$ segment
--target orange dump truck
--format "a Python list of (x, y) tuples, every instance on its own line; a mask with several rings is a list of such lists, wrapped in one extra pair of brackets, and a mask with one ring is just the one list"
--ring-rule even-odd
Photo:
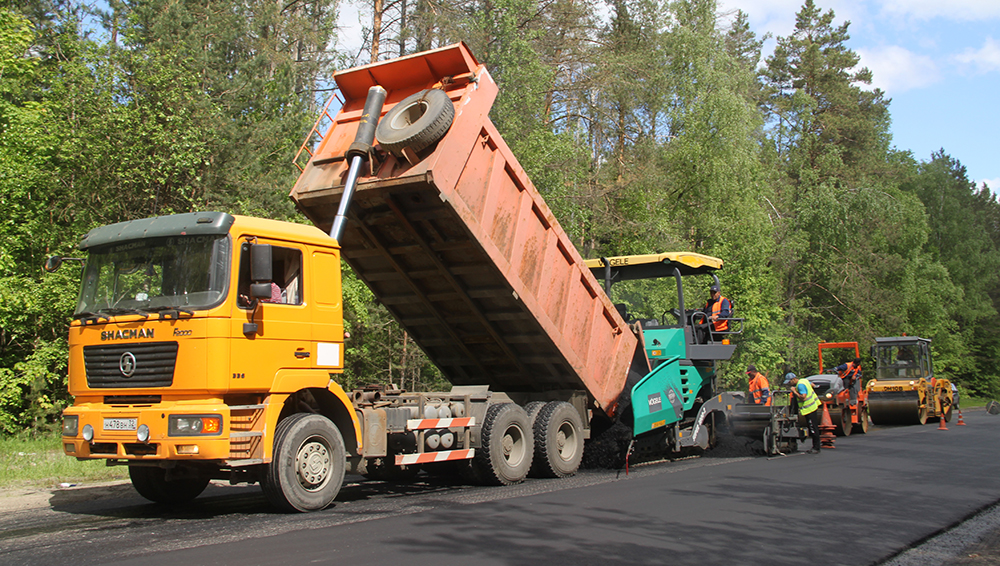
[[(640, 377), (650, 370), (646, 354), (487, 117), (498, 87), (463, 44), (342, 72), (334, 76), (345, 101), (290, 194), (295, 204), (318, 228), (211, 212), (158, 217), (95, 228), (79, 246), (88, 252), (79, 305), (70, 329), (70, 390), (76, 402), (64, 412), (63, 440), (66, 454), (128, 466), (135, 489), (154, 502), (180, 502), (197, 496), (211, 479), (260, 482), (270, 502), (289, 511), (323, 509), (337, 496), (346, 470), (382, 477), (411, 473), (416, 467), (463, 460), (474, 477), (485, 483), (509, 484), (529, 474), (560, 477), (576, 472), (594, 415), (613, 416), (633, 364)], [(448, 392), (411, 393), (381, 387), (346, 392), (338, 382), (344, 363), (340, 259), (345, 259), (455, 386)], [(378, 146), (357, 145), (356, 134), (376, 124)], [(377, 91), (386, 97), (382, 109), (367, 94)]]

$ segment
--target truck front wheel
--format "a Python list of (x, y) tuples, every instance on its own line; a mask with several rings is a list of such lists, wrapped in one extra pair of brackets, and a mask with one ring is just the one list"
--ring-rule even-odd
[(150, 501), (165, 504), (176, 504), (185, 503), (192, 500), (202, 493), (211, 479), (207, 476), (194, 475), (178, 477), (168, 477), (166, 469), (157, 467), (139, 466), (129, 466), (129, 474), (132, 485), (139, 494)]
[(265, 495), (272, 504), (282, 510), (305, 512), (324, 509), (335, 499), (342, 485), (346, 467), (346, 452), (342, 436), (336, 426), (328, 418), (315, 414), (299, 413), (282, 420), (276, 427), (273, 457), (261, 486)]

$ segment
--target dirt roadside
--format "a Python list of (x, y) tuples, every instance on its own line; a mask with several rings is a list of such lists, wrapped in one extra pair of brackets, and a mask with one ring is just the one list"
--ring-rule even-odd
[(131, 484), (128, 480), (115, 480), (117, 481), (83, 484), (76, 484), (66, 487), (46, 488), (42, 487), (30, 488), (16, 488), (0, 490), (0, 514), (4, 513), (49, 507), (51, 499), (58, 493), (64, 501), (72, 502), (94, 500), (124, 495), (133, 491)]

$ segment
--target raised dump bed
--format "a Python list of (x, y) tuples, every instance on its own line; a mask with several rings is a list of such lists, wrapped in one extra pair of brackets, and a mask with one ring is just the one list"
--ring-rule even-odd
[(424, 89), (443, 89), (454, 108), (455, 119), (441, 140), (422, 150), (393, 147), (394, 156), (376, 145), (375, 157), (360, 177), (341, 241), (343, 257), (454, 385), (488, 385), (494, 391), (535, 393), (586, 389), (597, 407), (611, 413), (624, 387), (638, 340), (616, 310), (487, 116), (498, 90), (484, 66), (479, 64), (463, 43), (437, 50), (345, 71), (334, 76), (345, 101), (290, 194), (299, 209), (316, 225), (329, 232), (343, 192), (348, 167), (343, 155), (355, 137), (369, 87), (380, 85), (388, 92), (382, 116), (405, 98)]

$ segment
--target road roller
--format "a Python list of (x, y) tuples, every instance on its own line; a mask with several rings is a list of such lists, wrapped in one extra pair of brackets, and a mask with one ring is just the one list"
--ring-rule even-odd
[(871, 352), (876, 361), (876, 376), (867, 385), (869, 418), (876, 425), (889, 425), (925, 424), (928, 419), (943, 419), (949, 423), (952, 413), (952, 393), (950, 380), (934, 375), (930, 339), (911, 336), (877, 338)]

